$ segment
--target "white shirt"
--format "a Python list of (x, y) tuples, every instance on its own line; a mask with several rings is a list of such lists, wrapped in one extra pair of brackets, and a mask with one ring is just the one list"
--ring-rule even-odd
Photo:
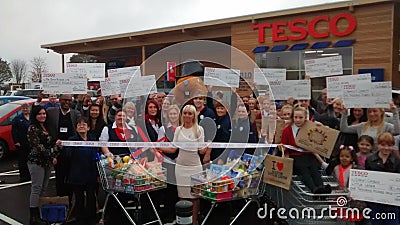
[(291, 127), (292, 129), (294, 139), (295, 138), (296, 138), (298, 132), (300, 128), (293, 124)]
[[(103, 129), (99, 138), (99, 141), (108, 141), (109, 139), (108, 130), (108, 126), (105, 126)], [(134, 129), (126, 123), (125, 122), (125, 127), (129, 129), (130, 130)], [(112, 126), (112, 130), (113, 129), (117, 128), (116, 122), (114, 122)], [(137, 131), (136, 127), (133, 128)]]

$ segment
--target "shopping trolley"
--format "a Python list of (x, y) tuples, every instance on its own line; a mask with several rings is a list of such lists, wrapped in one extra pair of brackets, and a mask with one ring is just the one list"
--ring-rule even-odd
[(201, 198), (211, 201), (211, 207), (204, 218), (202, 225), (204, 225), (214, 209), (219, 203), (244, 199), (247, 202), (232, 220), (230, 224), (233, 224), (252, 202), (255, 202), (260, 208), (259, 198), (263, 195), (264, 191), (265, 185), (260, 185), (264, 168), (262, 163), (264, 158), (260, 155), (257, 160), (254, 160), (257, 166), (252, 169), (245, 172), (239, 172), (229, 169), (224, 172), (218, 173), (213, 173), (212, 171), (208, 170), (195, 174), (191, 176), (191, 193)]
[(110, 197), (114, 198), (117, 203), (127, 217), (131, 224), (136, 225), (136, 224), (117, 197), (118, 193), (123, 193), (137, 195), (145, 194), (149, 199), (153, 210), (157, 218), (158, 219), (144, 224), (160, 223), (158, 224), (163, 225), (157, 211), (149, 194), (149, 192), (161, 189), (166, 188), (167, 173), (165, 168), (161, 168), (161, 163), (157, 169), (149, 170), (145, 169), (138, 161), (134, 160), (119, 166), (112, 166), (113, 161), (103, 157), (97, 161), (98, 169), (102, 186), (107, 193), (100, 222), (100, 224), (104, 224), (104, 218), (108, 201)]
[(292, 186), (290, 190), (286, 190), (269, 184), (266, 188), (266, 195), (277, 205), (275, 207), (284, 208), (288, 211), (291, 210), (297, 213), (296, 218), (288, 216), (286, 221), (291, 225), (294, 224), (311, 224), (315, 225), (330, 224), (354, 224), (348, 221), (344, 218), (343, 219), (339, 218), (338, 212), (345, 212), (348, 206), (347, 202), (350, 194), (348, 190), (346, 189), (339, 188), (339, 184), (336, 178), (332, 176), (329, 176), (321, 172), (324, 185), (329, 184), (332, 188), (332, 192), (329, 194), (314, 194), (307, 188), (301, 180), (301, 177), (294, 175), (292, 181)]

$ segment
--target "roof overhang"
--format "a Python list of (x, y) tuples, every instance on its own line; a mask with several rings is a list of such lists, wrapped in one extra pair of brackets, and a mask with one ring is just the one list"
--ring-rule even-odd
[(354, 1), (345, 1), (334, 3), (284, 10), (223, 19), (209, 21), (169, 27), (113, 35), (90, 38), (70, 41), (41, 45), (41, 48), (50, 49), (60, 54), (77, 53), (99, 56), (103, 54), (110, 55), (116, 54), (120, 55), (133, 54), (141, 54), (141, 46), (157, 46), (168, 45), (184, 41), (192, 40), (211, 39), (226, 38), (231, 36), (231, 24), (247, 21), (254, 23), (259, 19), (263, 19), (268, 18), (287, 15), (291, 15), (310, 12), (363, 5), (380, 3), (385, 2), (399, 2), (399, 0), (358, 0)]

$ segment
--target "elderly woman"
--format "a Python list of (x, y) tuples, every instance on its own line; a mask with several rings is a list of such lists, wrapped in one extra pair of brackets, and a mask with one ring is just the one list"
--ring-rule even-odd
[(137, 112), (136, 107), (134, 103), (129, 101), (124, 105), (123, 109), (126, 113), (127, 118), (127, 122), (130, 126), (135, 127), (136, 125), (137, 116)]
[(341, 113), (343, 106), (343, 100), (339, 98), (335, 98), (327, 107), (327, 112), (321, 115), (318, 119), (318, 121), (327, 126), (328, 126), (333, 129), (340, 130), (340, 123)]

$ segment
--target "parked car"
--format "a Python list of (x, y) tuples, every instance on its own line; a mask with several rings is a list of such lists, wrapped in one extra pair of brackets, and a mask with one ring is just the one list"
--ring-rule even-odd
[(5, 95), (6, 96), (15, 96), (15, 93), (18, 91), (15, 90), (13, 91), (7, 91)]
[[(11, 132), (12, 126), (12, 120), (23, 112), (21, 110), (21, 105), (25, 103), (32, 105), (36, 102), (36, 99), (27, 99), (25, 100), (21, 100), (8, 103), (0, 106), (0, 160), (4, 158), (10, 152), (15, 151), (15, 146), (13, 141)], [(45, 104), (49, 100), (44, 98), (40, 104)]]
[(17, 90), (15, 94), (15, 96), (26, 96), (32, 98), (37, 98), (37, 97), (39, 93), (40, 92), (44, 90), (41, 89), (20, 89), (22, 90)]
[(28, 99), (30, 99), (30, 97), (20, 96), (0, 96), (0, 106), (6, 104), (10, 102), (21, 100)]

